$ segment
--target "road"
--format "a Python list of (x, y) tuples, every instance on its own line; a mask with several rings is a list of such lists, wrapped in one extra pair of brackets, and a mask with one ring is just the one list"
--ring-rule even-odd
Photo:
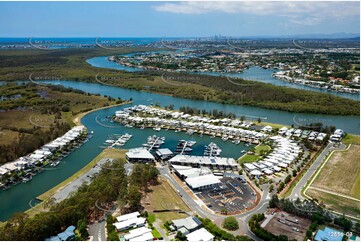
[[(104, 214), (104, 217), (98, 223), (97, 221), (92, 224), (89, 225), (89, 227), (88, 232), (92, 241), (106, 241), (106, 227), (105, 229), (106, 223), (105, 218), (106, 218)], [(133, 167), (133, 164), (131, 163), (125, 163), (124, 167), (127, 175), (129, 176), (132, 171)], [(115, 210), (115, 208), (114, 208), (108, 212), (112, 214)]]
[[(164, 166), (159, 168), (160, 174), (165, 178), (166, 178), (176, 191), (178, 190), (181, 197), (184, 202), (188, 205), (191, 210), (200, 216), (204, 218), (208, 218), (213, 221), (221, 219), (224, 220), (225, 216), (209, 211), (211, 210), (201, 208), (201, 205), (195, 202), (193, 198), (187, 193), (184, 190), (179, 184), (172, 176), (169, 171), (168, 167)], [(238, 215), (234, 215), (239, 221), (241, 227), (245, 228), (246, 232), (245, 234), (251, 238), (258, 241), (262, 239), (260, 239), (252, 233), (248, 227), (248, 222), (251, 217), (255, 212), (262, 213), (266, 211), (270, 197), (268, 194), (268, 189), (266, 189), (258, 205), (252, 210), (245, 213)]]
[[(91, 180), (94, 175), (100, 172), (101, 168), (102, 165), (107, 162), (113, 160), (113, 159), (104, 158), (99, 161), (96, 166), (92, 167), (89, 171), (86, 172), (76, 179), (62, 188), (53, 195), (52, 198), (54, 198), (57, 203), (67, 198), (72, 192), (76, 192), (79, 187), (85, 182), (85, 183), (89, 184)], [(127, 163), (124, 165), (127, 175), (129, 175), (132, 170), (133, 164), (129, 163)]]
[(340, 146), (336, 148), (335, 146), (334, 148), (334, 143), (329, 143), (326, 147), (316, 159), (311, 166), (296, 185), (293, 190), (291, 194), (288, 198), (294, 200), (298, 198), (302, 200), (305, 198), (301, 195), (302, 191), (302, 190), (314, 173), (319, 167), (323, 162), (326, 156), (333, 150), (343, 150), (347, 147), (343, 144), (340, 144)]
[(105, 221), (99, 222), (101, 223), (96, 222), (90, 225), (88, 231), (92, 241), (106, 241), (105, 226), (106, 222)]
[(77, 190), (84, 182), (88, 184), (91, 180), (92, 177), (101, 170), (101, 165), (108, 161), (108, 159), (103, 159), (98, 162), (96, 166), (92, 167), (89, 171), (86, 172), (76, 179), (62, 188), (53, 195), (52, 198), (54, 198), (57, 203), (67, 198), (72, 192), (76, 192)]
[[(158, 169), (162, 177), (168, 180), (174, 190), (178, 192), (181, 198), (188, 206), (192, 212), (197, 214), (202, 217), (211, 219), (213, 222), (218, 221), (223, 221), (225, 216), (215, 213), (208, 209), (201, 207), (202, 203), (194, 200), (171, 175), (169, 168), (166, 166), (159, 166)], [(262, 240), (252, 233), (248, 226), (248, 222), (253, 214), (267, 212), (268, 204), (272, 194), (268, 193), (270, 185), (266, 184), (261, 186), (263, 193), (260, 201), (257, 206), (253, 209), (244, 213), (235, 216), (240, 223), (240, 227), (244, 229), (245, 234), (256, 241)], [(289, 197), (291, 199), (303, 198), (301, 191), (308, 181), (323, 162), (325, 157), (333, 150), (342, 150), (346, 148), (346, 146), (342, 144), (338, 147), (334, 147), (334, 143), (329, 143), (326, 147), (316, 159), (298, 183), (297, 183)], [(105, 225), (105, 221), (99, 223), (97, 222), (89, 226), (89, 233), (94, 241), (106, 241)], [(125, 167), (128, 176), (132, 170), (132, 163), (127, 163)], [(158, 229), (162, 235), (162, 229)]]

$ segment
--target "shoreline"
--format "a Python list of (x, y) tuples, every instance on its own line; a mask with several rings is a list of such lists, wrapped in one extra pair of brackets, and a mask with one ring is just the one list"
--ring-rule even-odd
[[(62, 189), (91, 169), (95, 160), (103, 153), (104, 153), (104, 150), (98, 154), (95, 158), (86, 165), (83, 167), (78, 171), (60, 183), (43, 193), (36, 197), (35, 199), (41, 200), (41, 203), (38, 204), (24, 211), (22, 211), (30, 216), (34, 216), (41, 211), (43, 207), (43, 202), (47, 200), (45, 198), (49, 198)], [(80, 113), (74, 116), (72, 119), (75, 125), (83, 125), (81, 121), (84, 116), (93, 112), (104, 109), (120, 106), (131, 103), (131, 101), (127, 101), (119, 104), (115, 104), (104, 107), (97, 108), (89, 111)], [(6, 223), (8, 221), (1, 221), (1, 225)], [(96, 161), (95, 164), (97, 163)]]
[(73, 123), (76, 125), (82, 125), (84, 126), (81, 121), (84, 116), (89, 114), (90, 113), (100, 110), (114, 107), (119, 106), (120, 106), (132, 103), (132, 101), (126, 101), (119, 104), (115, 104), (104, 107), (102, 107), (90, 110), (86, 112), (82, 112), (76, 115), (72, 118)]

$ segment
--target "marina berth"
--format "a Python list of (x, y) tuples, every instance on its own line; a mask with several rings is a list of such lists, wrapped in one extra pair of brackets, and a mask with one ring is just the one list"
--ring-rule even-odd
[[(57, 156), (65, 157), (69, 153), (69, 149), (73, 149), (75, 143), (79, 142), (79, 137), (85, 133), (86, 129), (84, 126), (75, 126), (70, 130), (63, 135), (64, 136), (59, 137), (31, 153), (25, 156), (21, 157), (14, 161), (5, 164), (0, 167), (1, 171), (0, 178), (5, 174), (9, 173), (14, 174), (20, 171), (26, 170), (25, 174), (20, 175), (24, 182), (30, 181), (32, 177), (31, 175), (35, 175), (39, 171), (39, 167), (43, 167), (50, 163), (51, 165), (55, 165), (59, 164), (60, 160), (54, 161), (51, 160), (54, 155), (56, 160)], [(5, 185), (2, 185), (3, 189), (7, 189), (13, 183), (9, 181), (5, 181)], [(64, 152), (64, 148), (67, 148)]]
[(176, 132), (183, 131), (190, 135), (196, 133), (210, 135), (212, 137), (219, 136), (225, 141), (229, 139), (245, 142), (257, 144), (262, 140), (268, 137), (267, 134), (247, 129), (254, 123), (242, 121), (235, 119), (230, 119), (226, 118), (222, 119), (214, 119), (192, 115), (174, 111), (161, 109), (142, 105), (130, 107), (120, 111), (115, 111), (114, 120), (124, 125), (134, 125), (142, 127), (140, 128), (148, 127), (158, 131), (163, 127), (167, 127), (169, 129), (175, 129)]

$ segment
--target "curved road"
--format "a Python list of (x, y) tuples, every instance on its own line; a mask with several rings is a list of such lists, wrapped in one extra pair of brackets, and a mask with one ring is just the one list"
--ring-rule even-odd
[[(180, 195), (182, 199), (189, 207), (193, 211), (202, 217), (211, 219), (213, 221), (220, 219), (224, 219), (225, 216), (217, 214), (210, 210), (201, 208), (200, 204), (199, 204), (186, 192), (184, 190), (179, 184), (178, 182), (174, 180), (169, 171), (168, 167), (163, 166), (159, 168), (161, 175), (168, 180), (171, 185), (176, 191), (178, 190)], [(255, 212), (260, 213), (264, 213), (267, 209), (268, 203), (271, 197), (268, 193), (267, 185), (264, 190), (263, 194), (259, 203), (255, 208), (242, 214), (236, 215), (235, 216), (240, 222), (241, 227), (245, 228), (246, 232), (245, 234), (251, 238), (257, 241), (262, 240), (255, 235), (254, 235), (248, 227), (248, 222), (251, 217)]]

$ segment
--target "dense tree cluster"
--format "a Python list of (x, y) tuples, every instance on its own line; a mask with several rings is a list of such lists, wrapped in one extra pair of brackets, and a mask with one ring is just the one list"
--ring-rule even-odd
[[(323, 114), (346, 115), (359, 115), (359, 102), (343, 98), (328, 94), (319, 93), (296, 89), (283, 87), (257, 82), (248, 81), (240, 79), (235, 79), (230, 82), (226, 77), (220, 76), (215, 76), (199, 75), (183, 73), (167, 73), (167, 77), (175, 79), (183, 83), (196, 84), (194, 85), (171, 86), (172, 85), (165, 86), (149, 87), (149, 89), (156, 92), (172, 94), (178, 97), (200, 100), (212, 101), (229, 104), (256, 106), (271, 109), (277, 109), (292, 112), (316, 113)], [(146, 72), (147, 75), (159, 75), (159, 72)], [(133, 88), (134, 85), (124, 83), (125, 87)], [(203, 87), (196, 87), (195, 85), (199, 85)], [(237, 85), (231, 82), (239, 84)]]
[(233, 234), (229, 233), (224, 230), (220, 228), (215, 224), (208, 218), (202, 218), (198, 217), (205, 229), (206, 229), (212, 234), (215, 236), (215, 240), (237, 241), (251, 241), (252, 239), (247, 236), (243, 235), (239, 235), (235, 236)]
[(239, 229), (239, 225), (238, 222), (235, 217), (231, 216), (226, 218), (225, 218), (222, 224), (223, 228), (228, 229), (226, 230), (234, 231), (238, 229)]
[(260, 224), (261, 221), (265, 219), (265, 218), (264, 214), (254, 214), (249, 221), (249, 223), (248, 223), (251, 230), (255, 235), (262, 239), (266, 241), (287, 241), (288, 239), (289, 238), (285, 235), (275, 235), (261, 227)]
[(69, 130), (70, 130), (70, 125), (67, 123), (56, 122), (55, 124), (50, 126), (49, 130), (44, 130), (38, 127), (33, 127), (33, 129), (21, 130), (27, 133), (20, 133), (18, 139), (7, 145), (0, 145), (0, 164), (4, 164), (4, 163), (12, 161), (22, 156), (24, 156), (32, 152), (40, 147), (45, 144), (61, 136)]
[[(74, 225), (79, 225), (82, 232), (80, 232), (82, 236), (87, 236), (83, 229), (85, 221), (96, 219), (104, 215), (103, 209), (109, 209), (114, 206), (114, 202), (118, 200), (121, 210), (132, 210), (140, 207), (139, 192), (141, 197), (141, 191), (147, 187), (145, 183), (154, 182), (157, 178), (158, 174), (151, 165), (137, 164), (134, 167), (135, 174), (128, 178), (124, 168), (124, 161), (120, 160), (116, 160), (111, 163), (105, 164), (97, 176), (92, 181), (90, 185), (83, 184), (78, 190), (65, 200), (51, 206), (48, 212), (40, 212), (31, 218), (24, 213), (15, 214), (0, 231), (0, 240), (42, 240), (63, 231), (67, 226)], [(134, 190), (137, 189), (137, 194)]]

